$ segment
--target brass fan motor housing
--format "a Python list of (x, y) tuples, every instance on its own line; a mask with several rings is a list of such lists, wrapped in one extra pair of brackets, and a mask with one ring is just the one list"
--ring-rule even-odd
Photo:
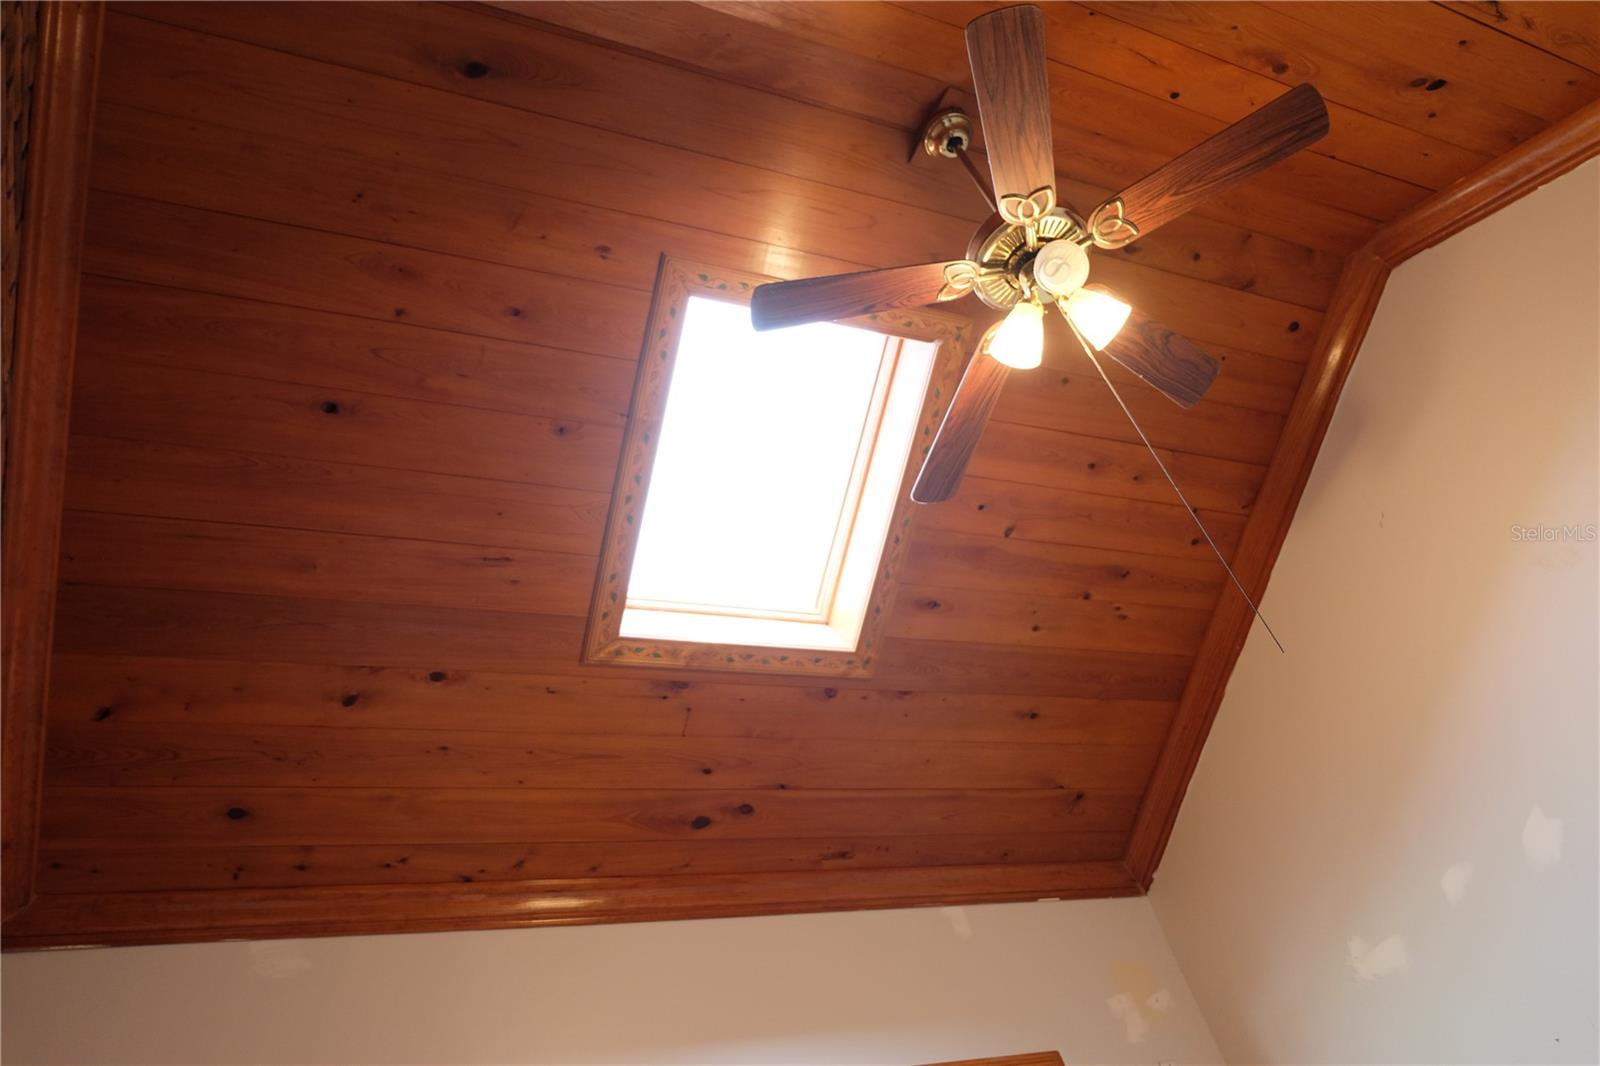
[(969, 243), (966, 258), (980, 265), (973, 290), (984, 304), (997, 310), (1007, 310), (1025, 295), (1023, 277), (1040, 245), (1060, 240), (1069, 240), (1086, 249), (1093, 244), (1085, 221), (1070, 209), (1058, 206), (1035, 222), (1035, 244), (1030, 247), (1025, 226), (1004, 222), (997, 212), (980, 226)]

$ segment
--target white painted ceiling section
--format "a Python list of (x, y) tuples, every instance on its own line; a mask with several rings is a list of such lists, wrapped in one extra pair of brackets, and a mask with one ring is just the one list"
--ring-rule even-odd
[(1597, 1063), (1597, 1041), (1597, 742), (1597, 616), (1600, 433), (1600, 161), (1593, 161), (1399, 268), (1392, 277), (1342, 398), (1262, 606), (1289, 650), (1281, 656), (1258, 628), (1244, 648), (1152, 892), (1157, 915), (1229, 1063)]

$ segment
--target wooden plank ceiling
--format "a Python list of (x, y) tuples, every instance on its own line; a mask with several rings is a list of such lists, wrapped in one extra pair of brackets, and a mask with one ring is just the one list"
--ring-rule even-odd
[[(653, 277), (661, 253), (787, 277), (959, 255), (986, 210), (957, 166), (906, 165), (911, 131), (948, 86), (968, 86), (961, 26), (985, 4), (535, 3), (482, 6), (115, 4), (107, 21), (89, 218), (38, 889), (83, 900), (82, 914), (132, 893), (363, 886), (797, 873), (797, 907), (828, 905), (830, 871), (964, 867), (997, 899), (1035, 863), (1117, 869), (1224, 577), (1101, 384), (1062, 346), (1039, 372), (1013, 375), (957, 500), (916, 511), (910, 560), (876, 678), (828, 683), (579, 667), (579, 642)], [(1188, 413), (1126, 378), (1136, 410), (1226, 549), (1235, 543), (1276, 444), (1344, 255), (1400, 212), (1600, 94), (1593, 6), (1504, 2), (1496, 4), (1049, 4), (1056, 158), (1065, 198), (1083, 209), (1301, 80), (1329, 98), (1333, 132), (1321, 143), (1126, 251), (1096, 256), (1096, 274), (1220, 356), (1224, 370), (1210, 396)], [(426, 920), (397, 894), (392, 928)], [(202, 918), (170, 937), (222, 935)], [(1081, 891), (1133, 890), (1090, 876)]]

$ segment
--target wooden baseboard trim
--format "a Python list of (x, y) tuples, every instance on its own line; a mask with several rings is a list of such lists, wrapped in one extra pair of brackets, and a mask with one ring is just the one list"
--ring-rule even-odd
[(4, 948), (19, 949), (526, 927), (990, 903), (1137, 895), (1141, 890), (1120, 862), (1086, 862), (1065, 864), (1023, 864), (794, 873), (681, 875), (669, 878), (633, 878), (265, 889), (236, 889), (40, 896), (4, 926)]
[[(1340, 395), (1392, 268), (1600, 154), (1600, 101), (1555, 124), (1469, 176), (1445, 188), (1388, 225), (1347, 259), (1273, 459), (1232, 563), (1240, 579), (1259, 604), (1286, 536)], [(1165, 849), (1194, 769), (1253, 621), (1251, 610), (1236, 593), (1225, 590), (1207, 629), (1148, 792), (1143, 800), (1125, 860), (1131, 877), (1147, 891)]]

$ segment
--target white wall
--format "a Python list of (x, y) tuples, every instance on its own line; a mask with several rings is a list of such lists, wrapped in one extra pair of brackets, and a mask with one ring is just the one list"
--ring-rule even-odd
[(1600, 356), (1600, 162), (1592, 162), (1399, 268), (1391, 278), (1274, 573), (1264, 609), (1289, 651), (1280, 656), (1257, 627), (1235, 672), (1155, 883), (1153, 905), (1229, 1062), (1597, 1062), (1597, 983), (1597, 545), (1592, 541), (1518, 541), (1512, 527), (1597, 523), (1597, 366)]
[(1145, 898), (532, 930), (173, 946), (8, 955), (3, 962), (5, 1063), (916, 1063), (1059, 1048), (1070, 1063), (1216, 1062), (1216, 1050)]

